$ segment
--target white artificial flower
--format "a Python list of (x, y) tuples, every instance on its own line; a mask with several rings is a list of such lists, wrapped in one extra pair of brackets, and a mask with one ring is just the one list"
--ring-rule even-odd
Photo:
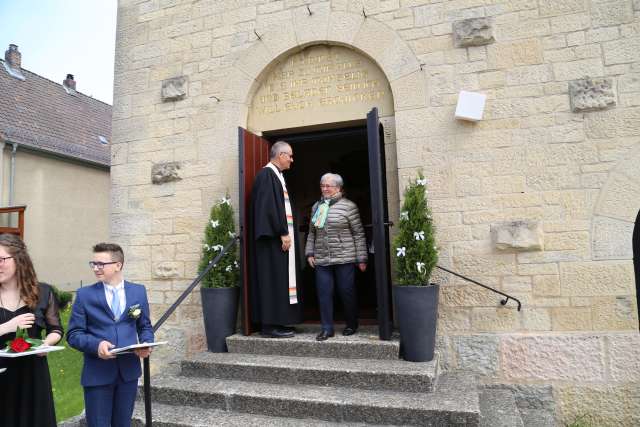
[(401, 247), (397, 248), (397, 257), (404, 256), (406, 256), (406, 247)]
[(408, 220), (409, 218), (409, 213), (406, 211), (402, 211), (400, 214), (400, 220)]
[(227, 272), (231, 272), (233, 268), (230, 264), (229, 267), (228, 265), (225, 269)]
[(221, 245), (216, 245), (211, 248), (215, 251), (221, 251), (225, 248)]
[(231, 205), (230, 200), (230, 198), (224, 197), (221, 200), (221, 204), (224, 204)]
[(211, 223), (212, 228), (217, 228), (219, 225), (219, 221), (217, 220), (210, 220), (210, 225)]
[(425, 240), (424, 230), (419, 232), (414, 232), (414, 238), (417, 240)]
[(425, 178), (421, 178), (423, 179), (418, 178), (416, 181), (417, 184), (423, 186), (425, 186), (427, 183), (427, 179)]
[(421, 262), (416, 262), (416, 264), (418, 272), (422, 273), (425, 268), (425, 263)]
[(228, 231), (228, 235), (232, 238), (236, 237), (235, 233), (234, 232)]
[(204, 249), (208, 251), (211, 250), (211, 247), (206, 243), (203, 244)]

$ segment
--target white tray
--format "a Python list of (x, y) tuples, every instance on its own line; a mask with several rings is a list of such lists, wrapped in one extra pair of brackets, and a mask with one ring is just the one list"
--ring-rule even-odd
[(110, 352), (114, 354), (121, 354), (125, 353), (130, 352), (135, 349), (142, 348), (146, 348), (158, 346), (167, 344), (167, 341), (160, 341), (162, 342), (145, 343), (135, 344), (124, 347), (111, 349)]
[(63, 346), (41, 346), (32, 350), (28, 350), (24, 352), (16, 353), (10, 353), (5, 350), (0, 350), (0, 357), (9, 358), (14, 358), (33, 355), (46, 353), (63, 350), (66, 348)]

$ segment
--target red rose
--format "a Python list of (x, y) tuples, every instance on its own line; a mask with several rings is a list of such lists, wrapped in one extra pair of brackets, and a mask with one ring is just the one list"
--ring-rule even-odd
[(24, 338), (20, 337), (18, 337), (11, 342), (10, 347), (14, 352), (18, 353), (23, 352), (29, 349), (31, 346)]

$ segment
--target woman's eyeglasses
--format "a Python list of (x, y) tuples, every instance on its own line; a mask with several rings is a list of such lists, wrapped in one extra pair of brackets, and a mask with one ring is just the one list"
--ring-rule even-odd
[(9, 257), (0, 257), (0, 265), (3, 265), (7, 259), (10, 259), (14, 257), (11, 256), (7, 256)]

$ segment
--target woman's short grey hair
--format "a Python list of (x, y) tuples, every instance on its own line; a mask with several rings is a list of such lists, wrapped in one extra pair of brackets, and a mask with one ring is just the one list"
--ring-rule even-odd
[(320, 178), (320, 183), (324, 182), (328, 180), (331, 180), (335, 186), (341, 189), (343, 188), (344, 184), (343, 178), (338, 174), (330, 173), (326, 173)]
[(289, 146), (291, 145), (286, 142), (281, 140), (276, 142), (271, 146), (270, 153), (270, 160), (272, 160), (276, 158), (280, 153), (288, 151), (291, 147)]

